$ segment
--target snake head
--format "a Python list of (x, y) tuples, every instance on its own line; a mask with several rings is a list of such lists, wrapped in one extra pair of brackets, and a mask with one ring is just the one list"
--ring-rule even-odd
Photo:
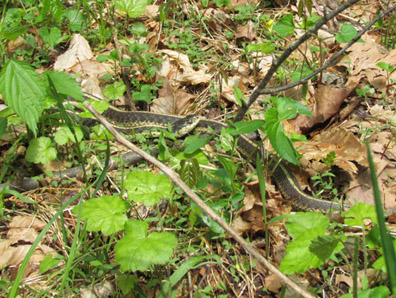
[(195, 114), (191, 114), (181, 119), (172, 124), (172, 130), (176, 135), (177, 138), (182, 137), (191, 132), (196, 127), (200, 120), (200, 116)]

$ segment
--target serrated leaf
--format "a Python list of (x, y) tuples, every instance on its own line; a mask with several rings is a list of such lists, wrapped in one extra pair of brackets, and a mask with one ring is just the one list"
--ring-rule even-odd
[[(103, 197), (91, 199), (83, 203), (81, 214), (81, 218), (86, 221), (88, 231), (101, 231), (105, 236), (110, 235), (114, 233), (123, 229), (125, 224), (128, 220), (128, 219), (125, 213), (129, 208), (129, 204), (122, 199), (123, 198), (112, 196), (101, 196)], [(78, 213), (78, 205), (73, 210), (74, 215)]]
[(136, 202), (140, 202), (147, 206), (152, 206), (158, 203), (161, 198), (169, 198), (172, 189), (172, 185), (167, 177), (163, 175), (159, 174), (154, 174), (150, 172), (144, 171), (136, 171), (128, 174), (125, 183), (125, 187), (128, 193), (128, 198)]
[(286, 15), (285, 15), (274, 25), (273, 30), (277, 33), (282, 37), (286, 37), (293, 34), (294, 32), (295, 27), (294, 23), (293, 16), (292, 14), (288, 14)]
[(159, 232), (154, 232), (147, 236), (148, 224), (142, 221), (127, 221), (125, 228), (125, 237), (118, 242), (115, 247), (115, 254), (116, 262), (121, 265), (121, 270), (125, 271), (130, 270), (134, 271), (138, 270), (142, 271), (147, 270), (150, 266), (155, 265), (164, 264), (169, 261), (177, 244), (177, 238), (171, 233), (167, 232), (157, 233)]
[(318, 258), (324, 262), (327, 261), (334, 252), (334, 250), (339, 242), (339, 239), (331, 235), (323, 235), (325, 236), (320, 236), (315, 239), (313, 239), (309, 247), (310, 252), (314, 253)]
[(123, 11), (127, 13), (129, 17), (133, 18), (137, 18), (145, 12), (147, 4), (147, 0), (116, 0), (115, 3), (117, 9), (121, 11)]
[(117, 81), (112, 84), (108, 85), (103, 91), (103, 93), (108, 99), (113, 100), (119, 99), (124, 93), (126, 91), (126, 87), (124, 83), (120, 81)]
[(341, 32), (337, 34), (336, 34), (335, 38), (337, 42), (343, 43), (347, 43), (351, 41), (357, 34), (357, 30), (356, 29), (353, 25), (346, 23), (344, 23), (341, 28)]
[(47, 78), (48, 81), (48, 75), (52, 79), (52, 83), (53, 82), (58, 93), (68, 96), (72, 97), (74, 99), (79, 101), (83, 101), (84, 99), (82, 90), (80, 85), (68, 74), (63, 72), (55, 71), (47, 71), (42, 74)]
[(26, 156), (25, 157), (27, 161), (32, 162), (38, 164), (38, 163), (47, 164), (51, 161), (55, 159), (57, 154), (56, 150), (51, 144), (51, 139), (47, 137), (42, 137), (31, 140), (28, 148), (26, 152)]
[(324, 236), (327, 228), (329, 224), (329, 218), (321, 213), (313, 212), (298, 212), (295, 214), (288, 215), (288, 219), (285, 225), (288, 231), (288, 234), (295, 239), (300, 239), (311, 240), (317, 238), (315, 237)]
[(365, 226), (364, 221), (366, 219), (370, 219), (373, 223), (377, 223), (377, 218), (376, 213), (375, 206), (359, 202), (353, 206), (347, 211), (345, 213), (345, 224), (352, 226)]
[(47, 43), (51, 48), (54, 48), (56, 44), (58, 44), (61, 38), (61, 31), (60, 29), (56, 27), (52, 27), (50, 30), (46, 27), (42, 27), (39, 29), (39, 33), (42, 38), (46, 44)]
[(36, 137), (37, 133), (37, 124), (44, 107), (43, 100), (46, 96), (46, 92), (44, 84), (42, 80), (32, 67), (23, 62), (10, 60), (5, 65), (0, 74), (0, 92), (7, 106), (21, 117), (33, 132)]

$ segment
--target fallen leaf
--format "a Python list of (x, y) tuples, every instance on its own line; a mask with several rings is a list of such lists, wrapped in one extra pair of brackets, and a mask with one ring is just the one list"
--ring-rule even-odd
[(70, 43), (68, 50), (63, 54), (58, 57), (54, 65), (54, 70), (65, 70), (70, 68), (76, 64), (85, 60), (92, 59), (93, 55), (89, 45), (87, 41), (84, 37), (79, 34), (73, 34)]

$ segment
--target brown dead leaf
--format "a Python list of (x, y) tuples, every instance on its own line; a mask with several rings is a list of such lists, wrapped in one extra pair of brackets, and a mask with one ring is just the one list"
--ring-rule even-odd
[(98, 76), (100, 77), (106, 74), (109, 74), (113, 72), (113, 67), (109, 64), (104, 62), (100, 62), (93, 60), (85, 60), (78, 63), (77, 63), (70, 68), (72, 72), (89, 76)]
[(300, 115), (295, 119), (290, 121), (297, 129), (304, 132), (310, 130), (314, 126), (319, 123), (323, 123), (338, 112), (341, 105), (353, 89), (349, 88), (338, 88), (332, 85), (319, 85), (314, 94), (315, 101), (314, 105), (312, 109), (313, 116), (311, 117), (304, 115)]
[(235, 33), (235, 39), (242, 38), (250, 41), (256, 38), (256, 27), (253, 23), (252, 21), (248, 21), (247, 24), (242, 26), (238, 26)]
[(251, 230), (251, 225), (250, 223), (243, 220), (241, 216), (236, 216), (233, 220), (231, 224), (231, 228), (237, 233), (240, 235), (242, 235)]
[(189, 94), (184, 90), (173, 88), (168, 80), (166, 80), (163, 85), (163, 86), (158, 92), (159, 97), (153, 100), (151, 107), (151, 111), (157, 113), (176, 115), (187, 115), (191, 113), (190, 109), (196, 97), (195, 95)]
[(39, 231), (43, 229), (44, 228), (46, 224), (34, 216), (30, 216), (24, 215), (26, 216), (15, 216), (12, 220), (9, 225), (10, 228), (26, 228), (30, 227), (35, 229)]
[(279, 293), (280, 289), (281, 288), (283, 284), (281, 280), (276, 276), (273, 274), (269, 274), (271, 275), (266, 276), (264, 282), (264, 286), (268, 288), (269, 291), (275, 293)]
[(7, 247), (5, 250), (3, 246), (2, 247), (2, 242), (0, 242), (0, 266), (1, 268), (6, 267), (12, 265), (16, 266), (22, 263), (27, 253), (31, 246), (32, 245), (22, 245), (15, 247)]
[(70, 68), (76, 64), (85, 60), (91, 59), (93, 56), (91, 49), (87, 41), (84, 37), (79, 34), (73, 34), (70, 43), (68, 50), (63, 54), (58, 57), (54, 65), (54, 70), (65, 70)]
[(297, 143), (295, 144), (301, 154), (303, 154), (305, 159), (319, 161), (324, 159), (329, 153), (334, 152), (336, 156), (334, 163), (335, 165), (348, 172), (357, 173), (358, 169), (354, 163), (357, 163), (363, 166), (367, 166), (366, 150), (364, 145), (350, 132), (343, 129), (335, 128), (330, 130), (325, 131), (318, 135), (308, 142)]

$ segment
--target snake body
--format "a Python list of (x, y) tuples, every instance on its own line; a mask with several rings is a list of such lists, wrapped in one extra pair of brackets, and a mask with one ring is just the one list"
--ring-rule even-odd
[[(318, 199), (303, 192), (292, 170), (286, 162), (281, 161), (279, 162), (270, 162), (269, 167), (273, 179), (284, 197), (292, 202), (292, 204), (295, 209), (307, 211), (316, 211), (326, 213), (332, 210), (342, 210), (341, 204), (335, 202)], [(123, 133), (129, 134), (133, 131), (139, 133), (155, 128), (164, 129), (168, 129), (169, 125), (172, 126), (181, 121), (183, 121), (184, 117), (178, 116), (155, 113), (139, 111), (139, 112), (121, 110), (111, 105), (102, 115), (111, 123), (114, 128)], [(237, 137), (237, 148), (241, 155), (248, 160), (252, 160), (258, 150), (258, 144), (242, 134)], [(220, 132), (223, 127), (227, 127), (225, 123), (207, 119), (199, 119), (196, 124), (195, 131), (210, 133), (216, 132)]]

